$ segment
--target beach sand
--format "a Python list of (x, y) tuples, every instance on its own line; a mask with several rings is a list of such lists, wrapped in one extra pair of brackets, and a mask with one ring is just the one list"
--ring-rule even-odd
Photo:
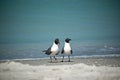
[(113, 58), (73, 58), (72, 57), (71, 62), (67, 62), (67, 59), (65, 59), (65, 62), (59, 62), (62, 60), (60, 59), (51, 63), (49, 59), (45, 59), (31, 60), (17, 60), (1, 61), (0, 64), (0, 80), (120, 80), (120, 59), (119, 57), (115, 57)]

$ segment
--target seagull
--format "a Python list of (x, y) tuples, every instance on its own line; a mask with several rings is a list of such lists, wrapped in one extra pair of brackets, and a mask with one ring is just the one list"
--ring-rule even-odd
[(42, 51), (46, 53), (44, 54), (50, 55), (50, 59), (52, 63), (52, 58), (53, 56), (56, 61), (58, 59), (54, 56), (58, 55), (59, 51), (59, 46), (58, 48), (59, 43), (60, 43), (58, 38), (57, 37), (53, 43), (53, 45), (46, 50)]
[(71, 41), (71, 39), (67, 38), (65, 40), (64, 48), (63, 46), (61, 54), (63, 54), (63, 57), (61, 62), (63, 62), (64, 58), (64, 55), (67, 55), (69, 59), (68, 62), (70, 62), (70, 56), (72, 53), (72, 51), (69, 41)]

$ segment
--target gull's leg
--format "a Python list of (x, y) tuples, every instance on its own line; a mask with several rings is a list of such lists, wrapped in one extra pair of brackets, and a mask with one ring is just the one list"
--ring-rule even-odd
[(54, 55), (54, 59), (57, 60), (57, 59)]
[(52, 57), (50, 55), (50, 59), (52, 63)]
[(70, 62), (70, 55), (68, 55), (68, 60), (69, 58), (68, 62)]
[(64, 54), (62, 60), (61, 62), (63, 62), (64, 58)]

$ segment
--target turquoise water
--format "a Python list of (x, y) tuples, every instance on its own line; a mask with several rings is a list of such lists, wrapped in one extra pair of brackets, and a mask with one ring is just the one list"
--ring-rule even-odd
[(120, 39), (120, 9), (119, 0), (1, 0), (0, 3), (0, 59), (8, 59), (35, 58), (40, 58), (47, 57), (45, 54), (41, 53), (42, 50), (47, 48), (52, 45), (53, 42), (55, 38), (59, 38), (61, 43), (60, 48), (61, 49), (64, 43), (64, 39), (68, 37), (72, 39), (71, 43), (73, 48), (74, 52), (73, 56), (80, 56), (105, 55), (114, 56), (115, 53), (115, 56), (119, 55)]
[(59, 38), (63, 41), (66, 37), (69, 37), (73, 39), (73, 41), (77, 41), (102, 40), (120, 40), (120, 20), (119, 16), (120, 12), (119, 7), (120, 7), (119, 2), (119, 0), (110, 0), (112, 1), (106, 0), (90, 0), (92, 1), (86, 0), (34, 0), (36, 1), (30, 0), (22, 0), (18, 1), (14, 0), (4, 0), (0, 2), (0, 43), (41, 43), (42, 41), (46, 41), (51, 42), (54, 38), (58, 37)]
[[(71, 44), (73, 51), (73, 55), (72, 53), (71, 57), (120, 57), (120, 42), (116, 41), (106, 41), (102, 42), (98, 41), (97, 42), (95, 41), (87, 42), (89, 41), (83, 42), (82, 41), (78, 43), (78, 42), (73, 41), (73, 43), (71, 40)], [(14, 44), (1, 44), (0, 47), (0, 60), (4, 60), (19, 59), (29, 59), (33, 58), (31, 59), (44, 58), (49, 58), (49, 56), (43, 53), (42, 54), (42, 50), (46, 49), (53, 44), (51, 43), (53, 42), (49, 42), (45, 43), (43, 42), (41, 43), (30, 43)], [(61, 51), (63, 44), (64, 43), (61, 43), (59, 47)], [(56, 57), (60, 57), (62, 56), (60, 52), (59, 55)]]

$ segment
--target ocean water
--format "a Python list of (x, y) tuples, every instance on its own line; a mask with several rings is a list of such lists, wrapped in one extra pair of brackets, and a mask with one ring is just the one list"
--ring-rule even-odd
[[(0, 56), (0, 60), (13, 59), (27, 59), (34, 58), (32, 59), (41, 58), (48, 58), (48, 56), (42, 53), (42, 50), (49, 48), (52, 44), (52, 41), (57, 37), (59, 38), (61, 43), (60, 46), (60, 51), (62, 47), (64, 42), (64, 39), (68, 37), (72, 39), (71, 44), (73, 50), (73, 54), (72, 57), (98, 57), (102, 56), (103, 57), (120, 56), (120, 14), (120, 9), (119, 1), (117, 0), (116, 1), (112, 0), (111, 1), (107, 0), (90, 0), (92, 1), (86, 0), (24, 0), (5, 0), (0, 3)], [(61, 57), (60, 53), (57, 57)]]
[[(88, 57), (120, 57), (120, 42), (118, 41), (85, 41), (77, 42), (73, 41), (73, 43), (71, 40), (71, 45), (73, 50), (73, 54), (71, 56), (72, 58), (79, 57), (87, 58)], [(5, 44), (1, 44), (0, 47), (0, 60), (22, 59), (34, 59), (49, 58), (49, 56), (43, 53), (42, 50), (49, 48), (52, 44), (52, 42), (46, 42), (48, 43), (42, 42), (40, 43), (17, 43)], [(61, 50), (63, 45), (62, 42), (59, 46), (60, 50)], [(62, 56), (59, 52), (59, 55), (56, 57), (62, 57)]]

